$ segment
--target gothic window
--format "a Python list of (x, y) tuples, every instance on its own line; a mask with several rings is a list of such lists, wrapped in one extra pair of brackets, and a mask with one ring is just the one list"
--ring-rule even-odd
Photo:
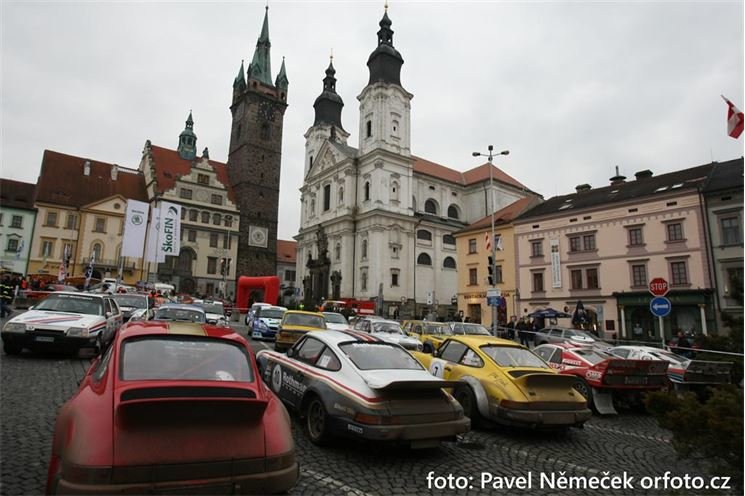
[(370, 199), (370, 182), (365, 182), (364, 189), (364, 199), (365, 201), (369, 201)]
[(368, 138), (372, 136), (372, 124), (371, 120), (368, 120), (366, 123), (366, 135)]
[(433, 200), (429, 199), (425, 201), (424, 210), (425, 212), (430, 214), (437, 215), (438, 211), (437, 203)]
[(425, 265), (430, 266), (432, 265), (432, 261), (430, 256), (426, 253), (420, 253), (418, 257), (417, 258), (417, 264), (420, 265)]
[(444, 268), (455, 269), (456, 267), (456, 263), (453, 257), (446, 257), (443, 262), (443, 266)]
[(447, 214), (448, 218), (457, 219), (459, 219), (459, 213), (458, 209), (456, 205), (450, 205), (448, 208), (448, 212)]
[(421, 229), (423, 230), (417, 230), (417, 239), (428, 241), (432, 241), (432, 234), (430, 231)]
[(367, 259), (368, 253), (368, 243), (366, 239), (365, 238), (362, 242), (361, 255), (363, 260)]

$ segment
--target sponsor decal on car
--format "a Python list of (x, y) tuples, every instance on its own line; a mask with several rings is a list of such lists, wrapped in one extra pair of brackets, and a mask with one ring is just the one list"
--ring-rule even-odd
[(602, 378), (602, 373), (597, 371), (592, 370), (588, 370), (585, 375), (586, 375), (586, 378), (594, 380), (598, 380)]
[(281, 389), (282, 383), (282, 371), (281, 367), (278, 363), (274, 368), (272, 372), (272, 380), (271, 378), (272, 389), (276, 392), (274, 393), (279, 393)]
[[(282, 370), (281, 375), (281, 380), (282, 384), (286, 386), (290, 391), (300, 396), (302, 396), (307, 388), (307, 386), (303, 384), (296, 379), (290, 374)], [(273, 383), (274, 381), (274, 375), (273, 377)]]
[(352, 424), (347, 424), (347, 430), (348, 430), (357, 434), (362, 435), (363, 435), (364, 431), (363, 428)]

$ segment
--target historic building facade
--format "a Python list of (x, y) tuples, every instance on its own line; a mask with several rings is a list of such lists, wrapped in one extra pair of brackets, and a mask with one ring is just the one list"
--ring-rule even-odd
[[(336, 91), (336, 72), (332, 62), (327, 68), (322, 91), (314, 103), (315, 120), (306, 133), (305, 177), (301, 192), (301, 226), (298, 234), (297, 273), (306, 306), (331, 298), (378, 299), (380, 311), (386, 315), (397, 313), (403, 317), (433, 311), (443, 316), (456, 311), (457, 275), (458, 268), (454, 233), (488, 212), (485, 201), (489, 194), (489, 164), (461, 173), (411, 154), (411, 94), (401, 85), (400, 74), (403, 58), (394, 47), (390, 20), (386, 12), (379, 24), (378, 43), (368, 60), (369, 81), (359, 96), (359, 141), (356, 149), (347, 143), (349, 135), (342, 125), (341, 116), (344, 103)], [(498, 209), (526, 196), (528, 189), (494, 166), (492, 170)]]
[(283, 119), (287, 104), (288, 79), (286, 75), (284, 59), (276, 79), (272, 82), (267, 6), (262, 28), (251, 63), (245, 71), (243, 62), (233, 84), (233, 94), (231, 108), (232, 122), (227, 166), (230, 184), (234, 192), (240, 214), (240, 228), (236, 267), (238, 276), (258, 276), (275, 274), (277, 255), (277, 231)]
[(3, 179), (0, 183), (0, 270), (25, 275), (27, 271), (35, 225), (36, 211), (34, 207), (34, 200), (36, 185), (13, 180)]

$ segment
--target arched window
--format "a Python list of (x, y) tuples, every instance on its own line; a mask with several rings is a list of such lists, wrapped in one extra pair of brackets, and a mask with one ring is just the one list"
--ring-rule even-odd
[(455, 245), (456, 243), (455, 237), (449, 234), (445, 234), (443, 237), (443, 244), (448, 245)]
[(225, 227), (232, 227), (232, 216), (225, 216), (224, 223)]
[(363, 291), (367, 291), (367, 280), (368, 278), (367, 269), (363, 269), (361, 272), (361, 290)]
[(443, 266), (444, 268), (455, 269), (456, 267), (456, 263), (454, 258), (452, 257), (446, 257), (443, 262)]
[(213, 224), (218, 226), (221, 225), (222, 219), (222, 218), (221, 214), (217, 213), (216, 213), (214, 214), (213, 215)]
[(426, 253), (420, 253), (417, 258), (417, 264), (430, 266), (432, 265), (432, 261), (430, 256)]
[(209, 223), (210, 221), (210, 213), (206, 211), (203, 211), (201, 214), (201, 222), (204, 223)]
[(430, 231), (421, 229), (423, 230), (417, 230), (417, 239), (429, 241), (432, 241), (432, 234)]
[(368, 243), (366, 239), (362, 239), (361, 251), (361, 255), (363, 260), (367, 259), (368, 253)]
[(459, 211), (457, 206), (455, 205), (449, 205), (447, 214), (448, 218), (457, 219), (459, 219)]
[(191, 273), (192, 269), (193, 253), (195, 253), (191, 250), (186, 249), (182, 249), (179, 254), (178, 263), (178, 270), (184, 273)]
[(433, 200), (431, 199), (427, 199), (424, 206), (424, 211), (427, 213), (437, 215), (438, 211), (437, 203)]
[(391, 200), (398, 201), (399, 199), (399, 186), (398, 182), (394, 181), (391, 184)]
[(370, 184), (369, 182), (365, 182), (364, 189), (364, 199), (365, 201), (370, 200)]
[(337, 242), (335, 246), (335, 260), (338, 261), (341, 259), (341, 243), (339, 243)]
[(103, 247), (101, 243), (96, 242), (92, 246), (91, 255), (95, 260), (96, 261), (100, 263), (102, 256)]

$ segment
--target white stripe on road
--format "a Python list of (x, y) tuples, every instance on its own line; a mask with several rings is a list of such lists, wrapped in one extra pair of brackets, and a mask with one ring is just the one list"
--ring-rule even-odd
[(347, 494), (351, 493), (360, 496), (372, 496), (372, 495), (350, 486), (341, 481), (316, 471), (301, 467), (301, 473), (309, 475), (320, 482), (324, 482), (332, 486), (341, 493)]

